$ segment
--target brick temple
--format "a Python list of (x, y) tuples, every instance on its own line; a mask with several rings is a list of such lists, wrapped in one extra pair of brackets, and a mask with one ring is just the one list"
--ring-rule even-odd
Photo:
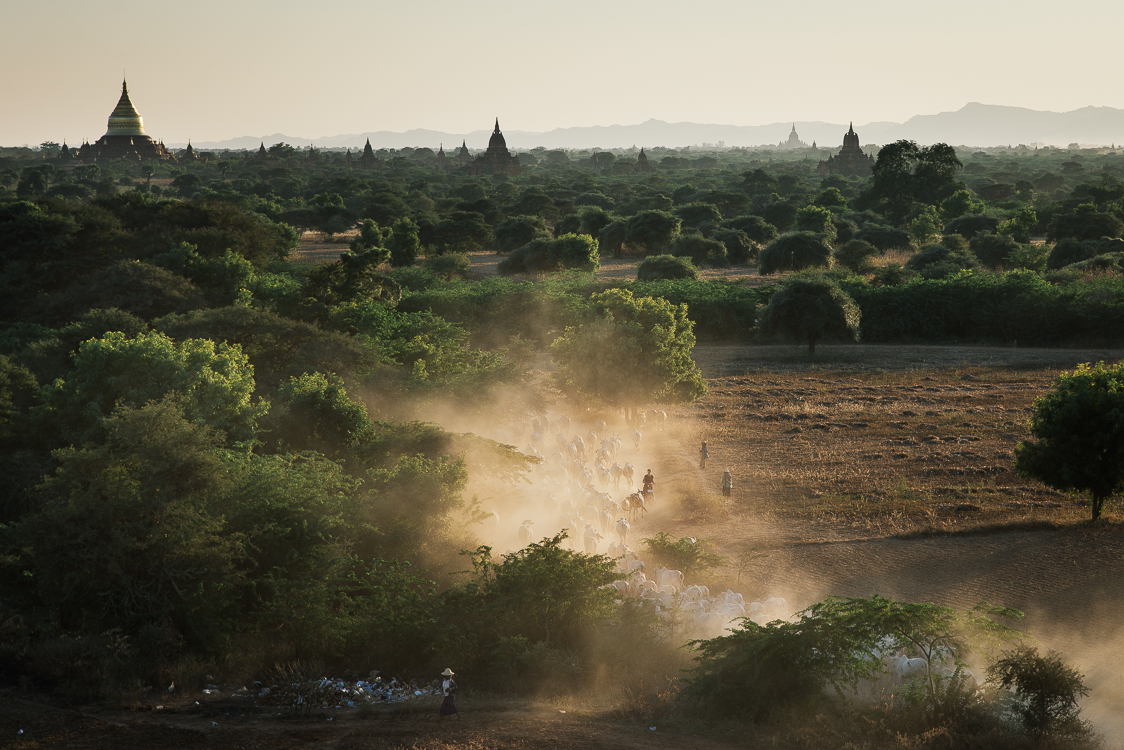
[[(497, 118), (486, 152), (478, 156), (466, 166), (466, 174), (475, 175), (505, 174), (518, 177), (521, 173), (521, 166), (518, 156), (512, 155), (506, 146), (506, 142), (500, 130)], [(468, 151), (462, 145), (463, 152)]]
[(817, 167), (817, 173), (822, 174), (833, 174), (867, 176), (871, 174), (875, 161), (874, 157), (863, 152), (859, 143), (859, 136), (855, 133), (852, 122), (848, 131), (844, 136), (843, 146), (838, 155), (830, 155), (826, 161), (821, 161)]

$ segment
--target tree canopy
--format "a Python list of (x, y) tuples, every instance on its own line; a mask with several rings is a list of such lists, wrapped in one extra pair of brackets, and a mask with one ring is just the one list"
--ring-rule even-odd
[(556, 376), (562, 390), (590, 402), (599, 402), (625, 411), (626, 417), (633, 419), (638, 408), (650, 403), (687, 403), (707, 393), (705, 383), (690, 354), (695, 343), (694, 324), (688, 319), (686, 305), (673, 305), (664, 299), (634, 296), (628, 289), (611, 289), (594, 295), (589, 313), (581, 324), (569, 328), (551, 345), (552, 354), (558, 365)]

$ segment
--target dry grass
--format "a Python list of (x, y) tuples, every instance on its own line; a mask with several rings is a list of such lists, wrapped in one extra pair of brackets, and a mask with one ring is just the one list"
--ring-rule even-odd
[(1073, 524), (1088, 516), (1082, 500), (1018, 477), (1012, 468), (1015, 444), (1029, 437), (1028, 426), (1034, 400), (1046, 392), (1058, 373), (1053, 370), (1027, 371), (970, 367), (957, 369), (867, 373), (841, 372), (749, 373), (712, 379), (710, 394), (690, 409), (699, 438), (708, 440), (711, 454), (739, 480), (738, 497), (752, 497), (757, 513), (834, 528), (838, 533), (860, 533), (884, 536), (924, 528), (953, 530), (1011, 520)]

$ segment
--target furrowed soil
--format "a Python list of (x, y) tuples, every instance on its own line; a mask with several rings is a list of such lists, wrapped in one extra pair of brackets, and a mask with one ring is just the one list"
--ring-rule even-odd
[[(652, 467), (658, 479), (655, 510), (635, 527), (629, 543), (660, 531), (708, 540), (728, 562), (701, 580), (713, 589), (734, 588), (748, 599), (783, 595), (794, 612), (828, 596), (884, 596), (967, 608), (982, 601), (1023, 609), (1027, 617), (1019, 623), (1042, 649), (1054, 648), (1085, 672), (1091, 692), (1083, 710), (1114, 747), (1124, 746), (1124, 684), (1119, 669), (1124, 651), (1124, 516), (1119, 497), (1111, 501), (1100, 524), (1090, 525), (1085, 501), (1018, 477), (1011, 468), (1016, 444), (1026, 438), (1034, 400), (1047, 392), (1059, 373), (1083, 362), (1118, 362), (1124, 351), (849, 345), (820, 347), (813, 358), (793, 347), (698, 346), (693, 354), (708, 380), (709, 394), (691, 406), (671, 408), (663, 431), (645, 427), (643, 452), (623, 448), (625, 458)], [(441, 723), (434, 703), (397, 710), (326, 710), (308, 719), (285, 718), (229, 699), (183, 694), (161, 708), (84, 707), (81, 712), (10, 699), (0, 700), (0, 746), (19, 748), (412, 748), (716, 748), (746, 746), (747, 740), (671, 723), (622, 717), (616, 698), (557, 701), (474, 696), (470, 691), (459, 699), (463, 720)], [(722, 469), (730, 467), (735, 483), (731, 499), (719, 496)], [(705, 469), (699, 469), (699, 443), (707, 439), (710, 458)]]

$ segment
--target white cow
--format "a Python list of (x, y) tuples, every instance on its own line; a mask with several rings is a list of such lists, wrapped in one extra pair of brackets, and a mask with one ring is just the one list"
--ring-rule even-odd
[(647, 417), (648, 421), (654, 424), (657, 429), (663, 429), (667, 419), (667, 415), (665, 411), (659, 410), (649, 410), (647, 413)]
[(684, 586), (683, 572), (677, 570), (663, 569), (657, 576), (658, 582), (661, 587), (668, 586), (672, 586), (677, 590), (682, 590)]
[(608, 486), (612, 478), (610, 471), (608, 469), (600, 468), (598, 470), (598, 481), (603, 491)]
[(571, 420), (566, 416), (562, 416), (557, 420), (556, 425), (557, 429), (563, 434), (567, 434), (570, 428)]
[(583, 536), (583, 541), (586, 554), (596, 554), (599, 540), (603, 539), (602, 535), (595, 530), (591, 524), (586, 524)]
[(625, 544), (627, 541), (627, 534), (630, 529), (630, 525), (624, 518), (620, 518), (616, 524), (616, 531), (621, 540), (621, 544)]
[(598, 437), (604, 434), (606, 427), (606, 422), (602, 419), (598, 419), (594, 424), (594, 431), (596, 432)]
[(890, 664), (893, 674), (899, 682), (904, 683), (911, 681), (914, 677), (926, 675), (928, 670), (928, 662), (923, 658), (910, 658), (903, 655), (892, 660)]
[(789, 613), (789, 609), (787, 601), (783, 598), (777, 597), (769, 597), (763, 602), (765, 614), (772, 619), (784, 619), (788, 617)]
[(630, 463), (626, 463), (622, 468), (622, 475), (626, 481), (626, 482), (629, 487), (633, 486), (634, 468)]
[(613, 484), (615, 490), (619, 488), (620, 481), (623, 475), (623, 468), (615, 461), (609, 468), (609, 471)]
[(604, 509), (597, 515), (602, 532), (607, 534), (609, 527), (612, 522), (613, 515), (612, 511), (608, 509)]
[(521, 546), (526, 547), (531, 541), (533, 533), (533, 521), (529, 520), (525, 520), (518, 530), (518, 536)]
[(636, 451), (639, 452), (641, 443), (643, 435), (639, 429), (635, 429), (632, 434), (632, 438), (634, 445)]

